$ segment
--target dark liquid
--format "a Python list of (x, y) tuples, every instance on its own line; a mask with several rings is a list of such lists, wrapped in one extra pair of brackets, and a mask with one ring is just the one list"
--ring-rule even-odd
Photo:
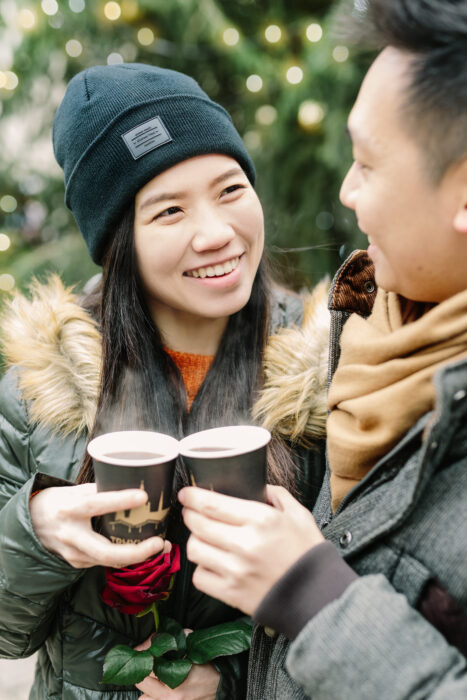
[(115, 452), (107, 453), (103, 456), (115, 459), (132, 460), (140, 460), (159, 459), (163, 457), (164, 455), (151, 452), (139, 451), (130, 451), (126, 452), (123, 451), (119, 452)]
[(209, 446), (207, 447), (194, 447), (190, 449), (190, 452), (220, 452), (231, 451), (236, 448), (230, 447), (215, 447)]

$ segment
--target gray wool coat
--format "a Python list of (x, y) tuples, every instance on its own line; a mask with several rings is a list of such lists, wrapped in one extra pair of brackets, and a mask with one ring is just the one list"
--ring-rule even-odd
[[(436, 404), (434, 410), (421, 418), (401, 440), (344, 499), (335, 514), (330, 511), (329, 470), (313, 513), (326, 536), (359, 576), (340, 597), (325, 606), (309, 621), (291, 644), (283, 635), (269, 637), (259, 625), (255, 630), (250, 659), (248, 699), (254, 700), (297, 700), (310, 697), (314, 700), (456, 700), (467, 697), (467, 410), (467, 360), (446, 367), (435, 375)], [(337, 364), (339, 352), (339, 337), (346, 320), (352, 312), (369, 315), (375, 295), (373, 268), (365, 252), (358, 251), (349, 258), (336, 275), (330, 292), (331, 326), (331, 377)]]

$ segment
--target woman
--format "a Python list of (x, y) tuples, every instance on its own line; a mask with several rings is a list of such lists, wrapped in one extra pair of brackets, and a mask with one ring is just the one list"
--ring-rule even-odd
[[(320, 452), (291, 451), (288, 442), (319, 445), (326, 412), (321, 393), (326, 381), (327, 314), (312, 299), (305, 310), (299, 297), (270, 287), (263, 257), (264, 230), (261, 206), (254, 190), (254, 167), (227, 113), (184, 74), (139, 64), (89, 68), (72, 79), (54, 121), (54, 152), (65, 173), (66, 197), (94, 261), (103, 265), (102, 280), (80, 302), (53, 277), (45, 287), (35, 283), (31, 302), (18, 295), (3, 322), (4, 353), (12, 367), (1, 381), (1, 560), (0, 608), (3, 630), (0, 652), (9, 657), (27, 656), (40, 648), (39, 661), (32, 698), (54, 697), (131, 699), (137, 691), (101, 684), (103, 657), (115, 643), (142, 644), (152, 632), (150, 619), (126, 615), (102, 603), (99, 594), (104, 584), (104, 565), (117, 568), (146, 560), (163, 549), (162, 539), (153, 537), (139, 544), (113, 544), (92, 530), (92, 517), (141, 504), (147, 495), (138, 490), (96, 494), (91, 461), (84, 456), (88, 438), (113, 429), (153, 429), (179, 437), (203, 428), (253, 420), (251, 412), (274, 432), (268, 459), (270, 479), (301, 491), (303, 502), (312, 505), (322, 476)], [(196, 591), (191, 584), (191, 568), (185, 557), (166, 611), (188, 628), (202, 628), (235, 618), (240, 613)], [(244, 690), (241, 659), (232, 657), (194, 668), (175, 695), (184, 698), (242, 698)], [(137, 686), (150, 697), (172, 697), (172, 691), (150, 677)], [(167, 538), (184, 546), (186, 533), (175, 505)], [(296, 430), (296, 399), (307, 385), (316, 387), (302, 404), (301, 427)], [(177, 465), (174, 495), (187, 480), (181, 466)], [(269, 332), (280, 331), (267, 346)], [(283, 328), (302, 321), (302, 328)]]

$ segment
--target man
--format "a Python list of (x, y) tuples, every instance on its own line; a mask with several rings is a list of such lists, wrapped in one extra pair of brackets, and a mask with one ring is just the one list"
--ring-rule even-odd
[[(361, 231), (369, 237), (368, 252), (356, 251), (338, 271), (329, 296), (332, 319), (328, 435), (328, 472), (313, 517), (289, 495), (278, 487), (268, 487), (270, 507), (192, 488), (181, 491), (185, 522), (192, 532), (187, 556), (198, 565), (194, 575), (195, 586), (251, 614), (258, 623), (251, 652), (249, 698), (352, 700), (436, 698), (467, 698), (467, 324), (467, 2), (458, 0), (368, 0), (364, 21), (368, 36), (376, 36), (382, 49), (366, 75), (348, 122), (355, 158), (341, 188), (341, 201), (355, 211)], [(262, 625), (279, 633), (268, 637)]]

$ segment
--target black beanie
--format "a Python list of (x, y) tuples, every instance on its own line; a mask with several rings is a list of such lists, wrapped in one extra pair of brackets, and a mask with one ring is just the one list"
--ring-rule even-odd
[(254, 166), (242, 141), (227, 112), (208, 97), (195, 80), (184, 74), (167, 69), (135, 63), (92, 67), (76, 75), (70, 82), (54, 120), (53, 142), (56, 159), (64, 171), (66, 191), (65, 203), (72, 211), (94, 261), (100, 264), (116, 224), (141, 188), (155, 176), (182, 161), (198, 155), (218, 153), (233, 157), (241, 166), (251, 182), (255, 182)]

